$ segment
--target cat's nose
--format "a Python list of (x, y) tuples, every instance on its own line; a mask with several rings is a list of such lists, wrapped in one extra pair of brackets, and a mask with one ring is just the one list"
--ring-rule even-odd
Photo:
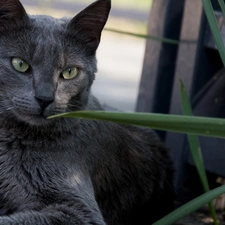
[(43, 113), (46, 108), (53, 102), (54, 102), (54, 99), (49, 97), (43, 96), (37, 96), (35, 97), (41, 109), (42, 113)]

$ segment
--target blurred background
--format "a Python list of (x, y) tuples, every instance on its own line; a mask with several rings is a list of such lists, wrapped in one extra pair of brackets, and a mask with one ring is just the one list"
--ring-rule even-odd
[[(135, 109), (139, 85), (142, 69), (143, 60), (144, 56), (146, 39), (134, 37), (127, 35), (114, 33), (110, 31), (104, 30), (102, 36), (101, 43), (97, 51), (98, 67), (98, 71), (92, 90), (93, 94), (99, 99), (102, 104), (106, 104), (123, 111), (134, 111)], [(106, 28), (116, 29), (121, 31), (144, 34), (147, 34), (147, 23), (151, 6), (151, 0), (112, 0), (112, 8), (109, 19), (106, 25)], [(89, 4), (95, 1), (93, 0), (20, 0), (29, 14), (47, 14), (58, 18), (63, 17), (71, 17), (75, 15)]]

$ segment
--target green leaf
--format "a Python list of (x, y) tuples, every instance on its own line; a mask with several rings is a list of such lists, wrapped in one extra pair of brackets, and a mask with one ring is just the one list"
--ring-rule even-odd
[[(199, 175), (204, 191), (206, 192), (210, 191), (210, 190), (206, 174), (203, 159), (202, 152), (200, 146), (199, 140), (197, 136), (195, 135), (190, 135), (189, 133), (188, 138), (188, 139), (192, 156), (193, 159)], [(192, 110), (191, 103), (184, 85), (182, 81), (180, 79), (180, 90), (182, 106), (183, 111), (184, 115), (188, 115), (191, 116), (193, 115)], [(213, 202), (209, 202), (209, 208), (215, 225), (218, 225), (215, 209), (212, 203)]]
[(172, 44), (179, 45), (180, 42), (179, 41), (167, 38), (163, 38), (155, 36), (146, 35), (142, 34), (138, 34), (130, 32), (122, 31), (115, 29), (109, 28), (105, 28), (103, 29), (110, 32), (114, 32), (115, 33), (127, 35), (140, 38), (150, 39), (161, 42)]
[(173, 224), (181, 219), (187, 215), (195, 211), (201, 207), (206, 204), (210, 201), (225, 193), (225, 186), (223, 185), (204, 194), (198, 197), (191, 201), (180, 207), (161, 219), (151, 225), (169, 225)]
[(224, 0), (218, 0), (219, 4), (224, 15), (225, 18), (225, 5)]
[(175, 132), (207, 136), (211, 136), (223, 138), (225, 137), (225, 119), (214, 118), (200, 117), (193, 116), (175, 115), (158, 114), (150, 113), (133, 113), (117, 112), (95, 111), (76, 111), (74, 112), (66, 113), (55, 115), (48, 118), (50, 119), (60, 117), (65, 117), (78, 118), (110, 121), (115, 122), (126, 124), (130, 124), (147, 127), (150, 127), (154, 129), (165, 130)]
[(214, 16), (214, 11), (210, 0), (202, 0), (203, 5), (206, 16), (211, 30), (216, 44), (221, 58), (224, 66), (225, 66), (225, 49), (224, 45), (220, 32), (215, 15)]

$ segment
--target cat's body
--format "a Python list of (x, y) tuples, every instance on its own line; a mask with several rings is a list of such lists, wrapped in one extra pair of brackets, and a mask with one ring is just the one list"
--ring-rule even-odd
[(28, 17), (18, 0), (0, 1), (0, 225), (61, 225), (96, 224), (120, 225), (149, 224), (172, 210), (173, 204), (173, 191), (172, 184), (173, 170), (167, 151), (151, 130), (106, 122), (64, 118), (49, 120), (46, 117), (57, 113), (81, 109), (90, 110), (102, 110), (100, 104), (90, 93), (90, 88), (96, 71), (95, 52), (99, 43), (101, 31), (107, 19), (110, 7), (110, 0), (100, 0), (87, 8), (71, 20), (58, 20), (45, 16)]

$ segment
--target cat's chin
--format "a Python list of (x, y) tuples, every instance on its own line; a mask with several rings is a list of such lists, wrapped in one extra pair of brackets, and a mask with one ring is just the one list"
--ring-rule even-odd
[(37, 126), (41, 126), (50, 125), (48, 124), (52, 123), (52, 121), (47, 119), (47, 118), (40, 117), (38, 118), (33, 118), (28, 121), (27, 121), (30, 125)]

